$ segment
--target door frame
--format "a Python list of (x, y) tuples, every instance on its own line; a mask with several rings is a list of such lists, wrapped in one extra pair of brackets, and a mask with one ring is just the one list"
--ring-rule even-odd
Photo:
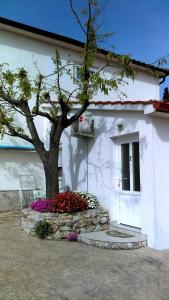
[[(130, 134), (123, 136), (116, 137), (116, 141), (118, 154), (117, 156), (118, 160), (118, 170), (117, 177), (118, 175), (117, 181), (117, 185), (118, 185), (117, 189), (118, 195), (118, 222), (120, 225), (120, 199), (121, 195), (126, 195), (141, 196), (141, 190), (139, 191), (128, 191), (122, 190), (122, 185), (121, 174), (122, 170), (121, 151), (121, 145), (124, 144), (129, 143), (129, 147), (132, 147), (132, 143), (135, 142), (139, 142), (140, 144), (139, 137), (139, 133), (133, 133), (135, 134)], [(130, 173), (130, 177), (132, 178), (132, 182), (130, 183), (130, 187), (133, 182), (133, 168), (131, 168)], [(140, 156), (140, 149), (139, 151), (139, 158)], [(125, 225), (128, 226), (133, 226), (131, 225)], [(141, 182), (141, 177), (140, 180)], [(141, 214), (141, 212), (139, 213)], [(141, 217), (141, 215), (139, 216)], [(131, 152), (131, 149), (130, 150)]]

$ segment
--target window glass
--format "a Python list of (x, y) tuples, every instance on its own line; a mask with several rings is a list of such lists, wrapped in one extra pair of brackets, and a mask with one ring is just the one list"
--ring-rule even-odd
[(132, 145), (132, 149), (133, 165), (133, 191), (140, 191), (140, 174), (139, 157), (139, 142), (133, 142)]
[(121, 154), (122, 170), (122, 190), (130, 191), (130, 170), (129, 153), (129, 143), (125, 144), (122, 144), (121, 147)]

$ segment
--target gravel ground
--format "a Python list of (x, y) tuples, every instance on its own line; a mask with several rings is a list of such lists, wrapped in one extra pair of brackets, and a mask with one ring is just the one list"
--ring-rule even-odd
[(0, 215), (0, 300), (38, 300), (42, 299), (51, 300), (87, 300), (91, 299), (104, 300), (160, 300), (169, 300), (169, 251), (160, 251), (156, 252), (149, 248), (144, 248), (136, 250), (123, 250), (119, 251), (102, 249), (97, 248), (76, 242), (39, 240), (28, 235), (21, 230), (19, 213), (4, 213)]

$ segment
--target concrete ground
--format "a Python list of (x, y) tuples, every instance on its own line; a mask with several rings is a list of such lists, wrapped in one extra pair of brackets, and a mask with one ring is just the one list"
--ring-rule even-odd
[(144, 248), (135, 250), (125, 250), (117, 251), (97, 248), (76, 242), (39, 240), (28, 235), (21, 230), (19, 214), (14, 213), (0, 214), (0, 300), (39, 300), (43, 299), (48, 300), (87, 300), (91, 299), (104, 300), (163, 300), (169, 300), (169, 251), (164, 251), (156, 252), (148, 248)]

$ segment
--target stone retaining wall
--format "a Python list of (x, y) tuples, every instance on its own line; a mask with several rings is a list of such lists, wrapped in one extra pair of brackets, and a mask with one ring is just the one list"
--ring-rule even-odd
[(54, 213), (41, 213), (34, 211), (29, 208), (22, 211), (22, 227), (24, 231), (30, 234), (35, 235), (34, 229), (38, 221), (45, 220), (52, 224), (53, 230), (53, 234), (47, 237), (50, 239), (54, 239), (56, 240), (65, 238), (68, 233), (71, 232), (83, 233), (88, 232), (106, 230), (109, 228), (109, 215), (108, 211), (100, 207), (96, 209), (85, 210), (85, 211), (74, 213), (69, 214), (69, 213), (58, 214)]

